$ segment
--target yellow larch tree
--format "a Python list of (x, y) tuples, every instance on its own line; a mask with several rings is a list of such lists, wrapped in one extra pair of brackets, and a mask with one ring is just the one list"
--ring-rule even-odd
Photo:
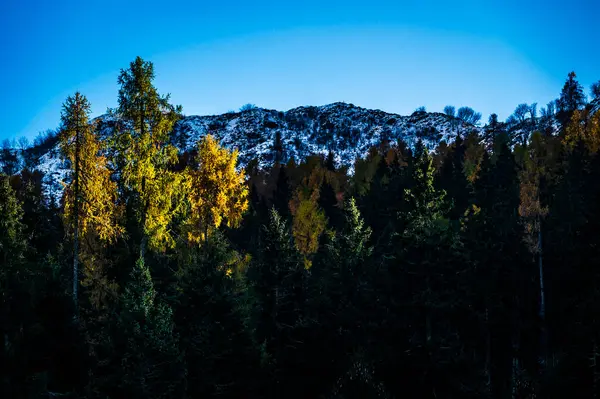
[(224, 148), (210, 135), (206, 135), (198, 144), (197, 168), (187, 170), (187, 178), (188, 187), (187, 194), (190, 210), (185, 224), (188, 240), (193, 243), (204, 241), (212, 229), (217, 228), (225, 221), (227, 226), (234, 227), (238, 226), (243, 214), (248, 208), (248, 190), (243, 170), (236, 170), (238, 154), (237, 150), (231, 152)]
[(304, 257), (305, 268), (310, 268), (311, 264), (311, 256), (316, 253), (319, 247), (319, 239), (324, 232), (327, 226), (327, 219), (325, 213), (319, 206), (319, 202), (320, 189), (323, 184), (331, 184), (337, 191), (341, 183), (335, 172), (328, 170), (323, 167), (321, 157), (309, 157), (306, 162), (299, 167), (304, 169), (307, 175), (296, 190), (290, 202), (290, 209), (293, 217), (292, 224), (292, 234), (296, 248)]
[(305, 256), (305, 266), (309, 268), (311, 263), (308, 257), (317, 252), (319, 245), (319, 239), (321, 235), (325, 230), (326, 226), (326, 218), (324, 212), (320, 209), (318, 205), (314, 200), (308, 198), (300, 200), (299, 204), (295, 210), (293, 218), (292, 232), (295, 244), (299, 252)]
[(137, 211), (136, 216), (142, 235), (140, 246), (140, 256), (143, 260), (147, 248), (161, 251), (174, 246), (175, 242), (171, 229), (171, 223), (184, 209), (184, 193), (183, 174), (175, 172), (172, 167), (177, 161), (178, 149), (169, 143), (169, 137), (174, 125), (181, 117), (181, 107), (169, 104), (169, 96), (160, 96), (152, 83), (154, 76), (153, 64), (138, 57), (131, 63), (129, 68), (121, 71), (119, 78), (119, 106), (114, 113), (120, 122), (117, 127), (116, 142), (118, 159), (116, 161), (126, 202), (132, 202)]
[[(117, 190), (116, 183), (112, 181), (107, 159), (103, 152), (103, 143), (99, 140), (89, 119), (90, 105), (85, 96), (78, 92), (73, 96), (68, 97), (63, 106), (61, 117), (62, 128), (59, 135), (61, 155), (68, 162), (70, 169), (70, 180), (66, 182), (63, 196), (65, 225), (69, 234), (73, 234), (73, 298), (76, 305), (79, 280), (79, 267), (80, 257), (83, 262), (85, 277), (93, 274), (95, 256), (89, 244), (94, 237), (103, 242), (112, 242), (123, 231), (117, 220), (118, 210), (116, 204)], [(86, 245), (80, 246), (80, 242)]]
[(591, 154), (597, 154), (600, 148), (600, 112), (596, 112), (592, 114), (587, 110), (575, 110), (568, 125), (567, 125), (563, 139), (563, 144), (571, 151), (580, 139), (585, 145)]
[(544, 219), (548, 214), (548, 207), (543, 205), (541, 199), (541, 180), (547, 179), (552, 162), (549, 144), (538, 130), (531, 135), (529, 144), (516, 150), (521, 160), (521, 171), (519, 175), (520, 191), (520, 202), (518, 210), (521, 221), (525, 228), (524, 240), (532, 255), (537, 258), (540, 287), (539, 296), (539, 317), (542, 324), (540, 339), (541, 349), (540, 364), (545, 366), (546, 358), (545, 336), (546, 332), (545, 315), (546, 315), (543, 255), (543, 247), (542, 243), (543, 233), (542, 228)]

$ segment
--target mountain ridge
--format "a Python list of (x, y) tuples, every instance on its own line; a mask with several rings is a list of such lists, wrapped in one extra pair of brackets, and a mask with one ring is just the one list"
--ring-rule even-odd
[[(458, 134), (464, 136), (472, 132), (483, 134), (483, 128), (469, 124), (457, 118), (438, 112), (415, 111), (409, 116), (360, 107), (349, 103), (337, 102), (320, 106), (302, 106), (283, 111), (261, 108), (255, 108), (215, 115), (185, 115), (175, 126), (171, 137), (172, 143), (182, 151), (191, 151), (205, 134), (212, 134), (228, 149), (239, 151), (239, 164), (244, 167), (254, 158), (260, 167), (267, 167), (274, 162), (273, 145), (277, 134), (280, 134), (283, 149), (282, 154), (284, 163), (292, 158), (300, 160), (311, 154), (324, 154), (333, 150), (336, 164), (351, 169), (356, 158), (365, 156), (370, 148), (386, 141), (394, 142), (400, 139), (410, 145), (421, 139), (431, 150), (442, 140), (449, 142)], [(66, 168), (60, 159), (57, 143), (40, 156), (37, 168), (46, 174), (45, 180), (51, 192), (58, 195), (62, 188), (60, 183), (66, 176)], [(113, 133), (117, 119), (113, 116), (106, 114), (94, 119), (102, 137), (108, 137)]]

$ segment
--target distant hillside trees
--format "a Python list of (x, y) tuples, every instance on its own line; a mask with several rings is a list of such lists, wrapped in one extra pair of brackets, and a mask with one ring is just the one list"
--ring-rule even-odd
[(254, 104), (249, 103), (242, 105), (239, 110), (241, 111), (240, 112), (250, 111), (251, 110), (259, 108)]
[(459, 108), (456, 114), (456, 117), (467, 123), (474, 125), (477, 125), (481, 119), (481, 113), (476, 112), (476, 111), (469, 107), (464, 106), (464, 107)]

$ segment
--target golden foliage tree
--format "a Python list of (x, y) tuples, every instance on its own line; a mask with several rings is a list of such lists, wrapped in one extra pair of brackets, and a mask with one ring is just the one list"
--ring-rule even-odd
[[(78, 92), (74, 96), (68, 97), (64, 104), (61, 117), (62, 127), (60, 134), (60, 148), (63, 159), (67, 160), (70, 166), (71, 178), (65, 187), (63, 200), (65, 225), (69, 233), (73, 234), (74, 245), (73, 262), (73, 297), (76, 304), (79, 278), (78, 265), (81, 257), (84, 261), (84, 275), (94, 274), (94, 257), (89, 247), (93, 237), (105, 242), (112, 242), (123, 231), (117, 220), (118, 212), (116, 204), (117, 191), (116, 183), (112, 181), (107, 159), (103, 152), (103, 144), (95, 134), (95, 129), (89, 121), (90, 105), (85, 96)], [(80, 249), (80, 240), (84, 245)]]
[(563, 142), (568, 149), (572, 149), (579, 140), (583, 141), (583, 142), (591, 154), (596, 154), (600, 148), (600, 112), (596, 112), (591, 115), (587, 110), (581, 111), (575, 110), (571, 118), (570, 122), (565, 131)]
[(301, 253), (306, 256), (316, 253), (318, 249), (319, 242), (319, 238), (325, 229), (326, 225), (326, 219), (323, 211), (318, 206), (314, 200), (310, 199), (301, 199), (294, 215), (293, 222), (293, 235), (297, 249)]
[(211, 135), (206, 135), (198, 144), (198, 168), (187, 170), (188, 198), (190, 210), (186, 223), (188, 241), (196, 243), (205, 240), (211, 229), (217, 228), (225, 221), (228, 226), (233, 227), (238, 226), (243, 214), (248, 209), (248, 189), (245, 182), (244, 170), (236, 170), (238, 154), (237, 150), (231, 152), (221, 146)]
[(481, 144), (479, 136), (475, 133), (469, 133), (465, 139), (465, 156), (463, 170), (468, 181), (472, 184), (476, 180), (481, 167), (481, 161), (486, 148)]
[(294, 193), (289, 205), (293, 216), (292, 227), (292, 232), (297, 250), (305, 256), (305, 267), (310, 267), (311, 263), (309, 259), (318, 250), (320, 238), (327, 226), (327, 218), (324, 211), (319, 207), (320, 187), (325, 184), (330, 184), (336, 193), (342, 191), (345, 184), (345, 171), (340, 172), (326, 169), (323, 165), (323, 158), (319, 156), (312, 156), (307, 158), (306, 162), (300, 165), (298, 169), (303, 171), (305, 175)]
[(547, 166), (550, 162), (548, 154), (548, 146), (540, 132), (534, 132), (531, 137), (530, 144), (520, 150), (522, 154), (522, 166), (520, 174), (520, 196), (519, 213), (525, 228), (525, 234), (524, 239), (531, 253), (537, 258), (540, 286), (539, 299), (540, 297), (539, 314), (542, 325), (540, 341), (541, 345), (541, 364), (545, 364), (545, 316), (546, 312), (545, 301), (544, 275), (542, 243), (542, 221), (548, 213), (548, 208), (542, 205), (540, 198), (540, 189), (541, 181), (548, 173)]
[(183, 175), (170, 169), (177, 161), (178, 150), (169, 143), (169, 136), (181, 113), (181, 106), (176, 107), (169, 104), (169, 96), (160, 96), (152, 83), (154, 76), (153, 64), (138, 57), (131, 63), (129, 68), (121, 71), (118, 81), (121, 87), (119, 91), (119, 106), (116, 112), (122, 124), (118, 126), (117, 143), (119, 158), (117, 162), (124, 190), (130, 194), (127, 201), (134, 201), (138, 210), (137, 217), (143, 236), (140, 247), (140, 257), (144, 257), (146, 246), (155, 250), (163, 250), (175, 244), (170, 225), (173, 219), (183, 211)]

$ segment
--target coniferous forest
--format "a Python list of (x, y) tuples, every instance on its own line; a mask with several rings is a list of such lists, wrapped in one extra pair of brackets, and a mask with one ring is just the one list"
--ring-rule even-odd
[[(5, 145), (0, 156), (0, 383), (2, 398), (575, 398), (597, 398), (600, 388), (600, 83), (588, 95), (571, 72), (553, 102), (538, 110), (536, 105), (520, 104), (506, 123), (493, 114), (478, 134), (458, 135), (431, 148), (422, 142), (382, 141), (348, 167), (337, 164), (334, 152), (287, 160), (279, 134), (272, 144), (273, 162), (266, 168), (253, 161), (241, 168), (237, 151), (225, 148), (211, 135), (204, 136), (193, 151), (180, 151), (170, 136), (183, 111), (154, 86), (154, 65), (138, 57), (118, 75), (118, 106), (107, 114), (115, 123), (111, 135), (101, 134), (85, 94), (76, 93), (64, 100), (60, 129), (20, 153)], [(67, 169), (59, 199), (45, 190), (42, 172), (31, 165), (43, 146), (57, 146)], [(481, 115), (463, 107), (457, 117), (476, 125)], [(454, 117), (453, 106), (444, 111)]]

